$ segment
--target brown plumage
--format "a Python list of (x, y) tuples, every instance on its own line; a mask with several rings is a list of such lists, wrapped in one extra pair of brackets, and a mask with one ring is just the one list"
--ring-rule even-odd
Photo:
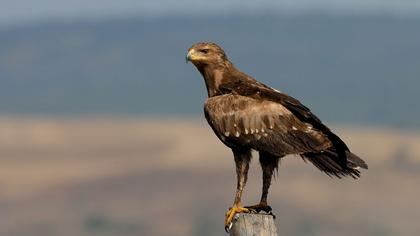
[[(225, 224), (229, 225), (235, 213), (247, 211), (251, 209), (268, 211), (272, 209), (267, 204), (267, 198), (268, 190), (274, 170), (278, 168), (279, 159), (288, 154), (300, 155), (303, 159), (313, 163), (316, 167), (330, 176), (342, 177), (349, 176), (356, 178), (360, 177), (359, 167), (367, 169), (366, 163), (350, 151), (346, 144), (326, 126), (306, 107), (297, 100), (285, 94), (271, 88), (259, 82), (237, 69), (229, 60), (221, 47), (213, 43), (197, 43), (188, 50), (187, 61), (191, 61), (197, 68), (204, 78), (209, 98), (205, 101), (204, 110), (206, 119), (219, 139), (233, 151), (238, 178), (238, 185), (234, 205), (227, 213)], [(244, 208), (240, 206), (241, 195), (246, 182), (248, 168), (252, 150), (258, 151), (263, 172), (263, 191), (260, 203), (250, 207)]]

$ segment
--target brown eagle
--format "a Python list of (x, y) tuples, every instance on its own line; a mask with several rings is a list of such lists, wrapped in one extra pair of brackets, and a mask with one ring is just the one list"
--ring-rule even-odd
[[(233, 206), (226, 212), (225, 227), (229, 227), (235, 214), (240, 212), (261, 211), (271, 212), (271, 208), (267, 203), (267, 196), (274, 170), (278, 168), (279, 160), (286, 155), (291, 154), (298, 155), (310, 162), (328, 175), (338, 177), (350, 176), (356, 179), (360, 176), (360, 168), (368, 169), (367, 164), (360, 158), (351, 152), (345, 143), (315, 116), (309, 109), (294, 98), (269, 87), (237, 69), (228, 59), (222, 48), (215, 43), (201, 42), (193, 45), (188, 51), (186, 60), (192, 62), (204, 78), (208, 94), (204, 107), (205, 116), (209, 124), (219, 139), (232, 150), (236, 166), (237, 180), (237, 188)], [(251, 157), (251, 150), (259, 151), (259, 160), (262, 168), (263, 176), (262, 196), (259, 204), (247, 207), (241, 207), (241, 196), (247, 180), (247, 174)]]

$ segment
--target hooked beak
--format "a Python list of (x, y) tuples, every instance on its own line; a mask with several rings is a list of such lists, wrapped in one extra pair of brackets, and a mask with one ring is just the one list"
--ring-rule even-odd
[(186, 61), (187, 64), (189, 60), (190, 62), (192, 59), (192, 54), (193, 50), (189, 50), (187, 54), (185, 59)]
[(186, 63), (188, 63), (188, 61), (194, 62), (199, 61), (204, 58), (201, 57), (203, 56), (197, 55), (197, 51), (193, 50), (195, 49), (190, 49), (187, 54), (186, 57)]

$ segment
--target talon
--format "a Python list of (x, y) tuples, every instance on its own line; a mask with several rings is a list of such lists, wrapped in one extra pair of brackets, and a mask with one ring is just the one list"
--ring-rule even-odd
[(225, 229), (227, 232), (229, 231), (233, 224), (233, 221), (232, 223), (234, 216), (238, 213), (248, 213), (250, 212), (249, 209), (245, 208), (240, 206), (240, 204), (236, 204), (230, 208), (229, 209), (226, 213), (225, 216)]
[(273, 219), (276, 219), (276, 215), (274, 215), (271, 211), (270, 214), (271, 215), (273, 216)]
[(231, 221), (229, 224), (225, 226), (225, 229), (226, 233), (229, 233), (231, 228), (232, 228), (233, 224)]

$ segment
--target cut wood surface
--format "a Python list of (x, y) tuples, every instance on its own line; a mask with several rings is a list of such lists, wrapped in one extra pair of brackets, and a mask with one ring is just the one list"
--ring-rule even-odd
[(269, 214), (243, 213), (238, 213), (235, 217), (232, 228), (229, 230), (230, 236), (277, 236), (277, 228), (274, 221), (274, 216)]

